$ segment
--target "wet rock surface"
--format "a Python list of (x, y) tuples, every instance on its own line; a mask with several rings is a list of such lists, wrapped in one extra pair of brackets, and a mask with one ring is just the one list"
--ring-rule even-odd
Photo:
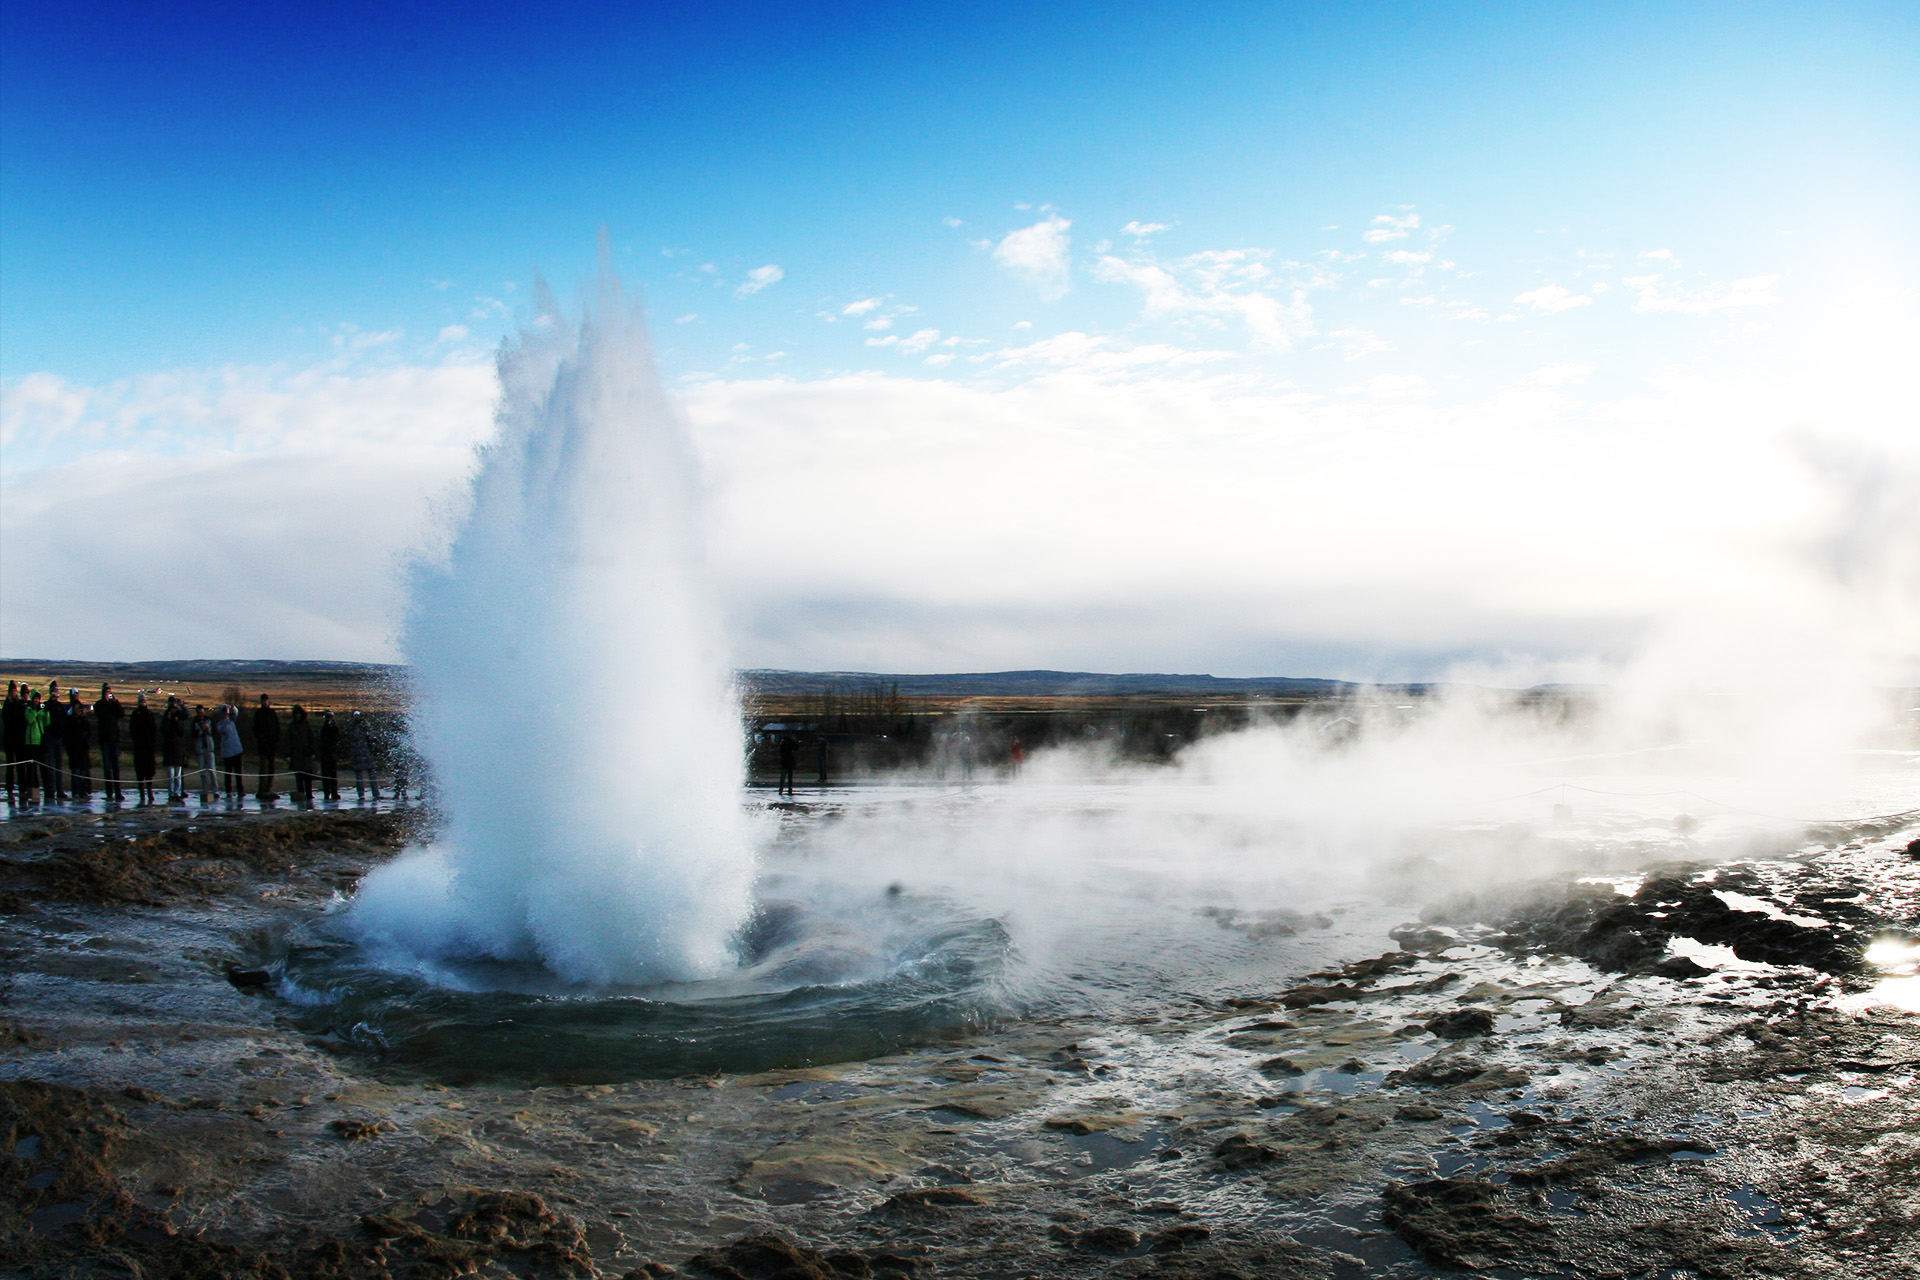
[[(601, 1083), (445, 1083), (392, 1073), (295, 1023), (271, 988), (248, 982), (284, 914), (316, 910), (404, 838), (402, 825), (250, 817), (181, 844), (164, 814), (145, 828), (81, 823), (0, 831), (0, 951), (8, 963), (0, 997), (0, 1265), (31, 1276), (408, 1278), (693, 1276), (836, 1280), (842, 1277), (1365, 1277), (1485, 1270), (1501, 1275), (1914, 1276), (1920, 1260), (1910, 1223), (1920, 1219), (1920, 1032), (1913, 1014), (1861, 999), (1876, 980), (1864, 946), (1888, 931), (1920, 932), (1911, 830), (1848, 835), (1769, 862), (1657, 869), (1627, 891), (1575, 882), (1381, 931), (1377, 952), (1268, 988), (1174, 1003), (1152, 1017), (1017, 1021), (959, 1041), (871, 1060), (744, 1075)], [(1318, 935), (1320, 918), (1232, 914), (1225, 929)], [(1673, 938), (1730, 950), (1740, 964), (1667, 965)], [(102, 849), (131, 847), (125, 867)]]

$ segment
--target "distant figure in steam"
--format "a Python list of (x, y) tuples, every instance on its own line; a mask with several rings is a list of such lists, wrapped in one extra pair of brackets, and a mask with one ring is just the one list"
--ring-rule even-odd
[(110, 684), (103, 682), (99, 699), (93, 704), (96, 735), (99, 743), (103, 794), (107, 800), (117, 803), (124, 798), (121, 785), (120, 748), (125, 709), (118, 701)]
[(159, 737), (159, 727), (157, 719), (147, 704), (145, 692), (137, 695), (136, 706), (129, 716), (128, 722), (138, 793), (138, 802), (143, 805), (155, 802), (153, 780), (156, 769), (156, 753)]
[(1016, 736), (1012, 741), (1010, 747), (1010, 765), (1011, 775), (1016, 777), (1020, 774), (1025, 761), (1026, 753), (1023, 741)]
[(357, 799), (365, 801), (367, 788), (371, 786), (373, 800), (378, 802), (381, 797), (374, 769), (372, 743), (366, 720), (360, 710), (353, 710), (345, 733), (349, 764), (355, 775)]
[(278, 714), (271, 708), (268, 695), (262, 693), (253, 718), (253, 729), (256, 753), (260, 761), (261, 771), (258, 798), (263, 800), (275, 798), (276, 764), (281, 728)]
[(829, 768), (829, 744), (826, 734), (819, 734), (816, 739), (817, 786), (824, 787), (828, 784)]
[(778, 743), (778, 751), (780, 770), (780, 778), (776, 794), (794, 795), (794, 779), (799, 751), (797, 742), (792, 734), (782, 734)]

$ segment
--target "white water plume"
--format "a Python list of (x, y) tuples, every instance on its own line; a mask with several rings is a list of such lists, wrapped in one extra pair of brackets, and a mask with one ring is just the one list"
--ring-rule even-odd
[(575, 325), (545, 296), (537, 317), (499, 357), (498, 437), (483, 450), (468, 515), (444, 567), (420, 570), (403, 643), (414, 678), (413, 730), (442, 790), (447, 821), (439, 841), (367, 876), (350, 918), (365, 942), (427, 962), (482, 958), (540, 963), (571, 982), (636, 983), (709, 977), (732, 964), (730, 941), (749, 913), (754, 847), (741, 804), (742, 760), (739, 721), (700, 549), (701, 481), (684, 422), (660, 386), (641, 318), (604, 268), (593, 304)]

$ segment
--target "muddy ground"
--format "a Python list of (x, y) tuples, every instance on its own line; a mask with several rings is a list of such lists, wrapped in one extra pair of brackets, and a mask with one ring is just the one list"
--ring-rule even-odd
[[(1377, 957), (1227, 1000), (1180, 1000), (1126, 1025), (1030, 1020), (884, 1059), (750, 1075), (558, 1086), (410, 1079), (296, 1024), (260, 965), (287, 917), (322, 910), (408, 837), (406, 817), (360, 814), (127, 814), (39, 817), (0, 823), (0, 1126), (0, 1260), (11, 1274), (70, 1277), (781, 1277), (1339, 1277), (1470, 1271), (1503, 1276), (1920, 1276), (1920, 1018), (1870, 1000), (1880, 976), (1862, 957), (1872, 938), (1920, 935), (1920, 866), (1899, 823), (1814, 834), (1799, 855), (1714, 868), (1667, 865), (1634, 884), (1551, 883), (1442, 905), (1380, 939)], [(1728, 950), (1684, 960), (1674, 937)]]

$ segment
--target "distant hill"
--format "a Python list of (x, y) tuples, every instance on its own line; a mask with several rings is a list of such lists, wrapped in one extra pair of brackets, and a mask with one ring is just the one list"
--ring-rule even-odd
[[(1245, 696), (1308, 698), (1340, 697), (1370, 688), (1354, 682), (1315, 678), (1277, 677), (1224, 678), (1205, 674), (1137, 673), (1031, 670), (973, 673), (918, 674), (848, 671), (812, 672), (753, 668), (737, 673), (743, 688), (756, 695), (782, 697), (821, 694), (849, 695), (896, 689), (901, 696), (929, 698), (1012, 697)], [(130, 662), (87, 662), (47, 659), (0, 659), (5, 678), (56, 678), (64, 682), (154, 683), (278, 687), (404, 685), (408, 672), (404, 665), (310, 660), (195, 659)], [(1416, 695), (1434, 688), (1429, 685), (1392, 685), (1380, 690)]]
[(55, 659), (21, 658), (0, 658), (0, 668), (10, 673), (45, 671), (52, 675), (76, 678), (91, 676), (109, 680), (146, 675), (169, 680), (191, 679), (208, 680), (245, 677), (330, 675), (366, 679), (388, 679), (404, 676), (406, 668), (401, 665), (320, 660), (285, 661), (240, 659), (202, 659), (123, 662), (91, 662)]
[[(1201, 674), (1136, 673), (1119, 674), (1045, 670), (913, 675), (866, 672), (808, 672), (762, 669), (739, 672), (744, 687), (756, 694), (780, 696), (864, 693), (882, 686), (909, 697), (1111, 697), (1137, 695), (1222, 695), (1308, 697), (1343, 696), (1360, 690), (1366, 686), (1339, 680), (1286, 677), (1225, 678)], [(1426, 686), (1393, 686), (1413, 693)]]

